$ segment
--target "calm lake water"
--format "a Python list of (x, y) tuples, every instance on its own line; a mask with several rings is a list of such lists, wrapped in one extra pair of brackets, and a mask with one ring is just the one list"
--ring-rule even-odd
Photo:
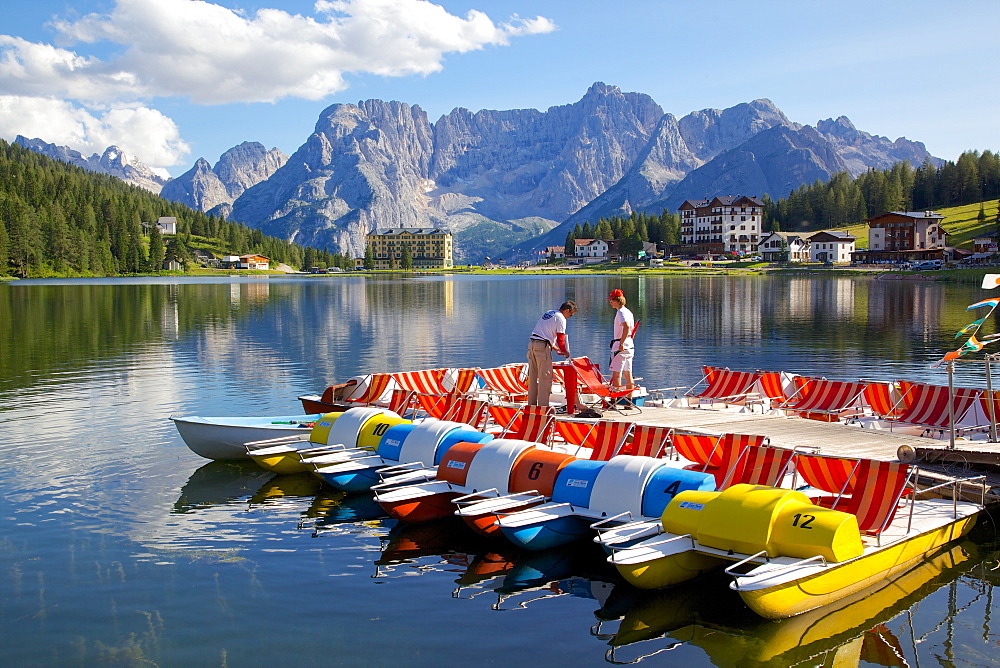
[[(591, 544), (532, 555), (478, 539), (451, 522), (404, 528), (381, 516), (369, 496), (339, 496), (308, 475), (275, 477), (248, 463), (212, 463), (191, 453), (177, 435), (168, 415), (280, 415), (300, 412), (296, 397), (364, 372), (490, 365), (523, 360), (529, 332), (540, 313), (573, 298), (581, 309), (569, 324), (572, 351), (606, 363), (614, 312), (604, 299), (611, 288), (623, 288), (640, 323), (635, 370), (649, 388), (692, 384), (705, 363), (743, 369), (779, 369), (840, 379), (910, 379), (946, 383), (946, 374), (929, 366), (957, 344), (953, 333), (977, 317), (964, 307), (990, 295), (974, 286), (848, 278), (770, 278), (446, 277), (379, 279), (339, 276), (324, 278), (170, 279), (23, 281), (0, 285), (0, 436), (0, 663), (9, 666), (124, 665), (198, 666), (411, 665), (601, 665), (645, 660), (645, 665), (854, 665), (997, 665), (994, 592), (1000, 560), (993, 524), (898, 581), (836, 611), (765, 623), (748, 611), (722, 578), (663, 592), (642, 593), (622, 583)], [(982, 367), (961, 364), (956, 383), (983, 386)]]

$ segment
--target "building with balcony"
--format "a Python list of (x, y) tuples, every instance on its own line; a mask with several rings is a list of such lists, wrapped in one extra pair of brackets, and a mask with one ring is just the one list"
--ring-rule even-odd
[(412, 260), (412, 269), (417, 270), (440, 269), (450, 269), (454, 267), (453, 258), (453, 241), (451, 233), (439, 228), (386, 228), (367, 235), (366, 239), (374, 260), (376, 269), (401, 269), (404, 248), (408, 249)]
[(883, 213), (865, 220), (869, 227), (869, 242), (867, 251), (855, 251), (852, 258), (855, 263), (875, 263), (932, 260), (951, 260), (955, 250), (947, 247), (948, 236), (943, 227), (944, 216), (934, 211), (904, 212), (895, 211)]
[(740, 196), (719, 196), (708, 200), (685, 200), (678, 209), (681, 218), (680, 233), (681, 244), (687, 253), (725, 253), (746, 254), (756, 252), (760, 240), (763, 212), (763, 202), (756, 197)]

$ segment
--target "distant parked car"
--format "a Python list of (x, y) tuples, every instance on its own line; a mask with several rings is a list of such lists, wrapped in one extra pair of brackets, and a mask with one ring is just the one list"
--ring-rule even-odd
[(940, 260), (928, 260), (917, 263), (911, 269), (915, 271), (930, 270), (940, 270), (943, 266), (943, 262)]

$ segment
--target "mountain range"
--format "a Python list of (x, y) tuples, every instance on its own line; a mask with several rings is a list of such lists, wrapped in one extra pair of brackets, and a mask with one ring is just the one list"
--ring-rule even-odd
[(361, 257), (368, 231), (389, 227), (443, 227), (454, 233), (456, 262), (477, 262), (484, 256), (525, 257), (548, 245), (562, 245), (570, 226), (632, 211), (673, 211), (685, 200), (729, 194), (784, 196), (799, 186), (845, 171), (855, 176), (871, 168), (885, 169), (900, 161), (943, 163), (929, 154), (922, 143), (901, 138), (894, 141), (858, 130), (846, 117), (819, 121), (814, 127), (791, 122), (769, 99), (759, 99), (723, 110), (704, 109), (676, 119), (645, 94), (624, 92), (617, 87), (596, 82), (578, 102), (542, 110), (471, 111), (460, 107), (432, 122), (420, 107), (395, 101), (369, 100), (353, 104), (334, 104), (321, 111), (313, 132), (291, 156), (250, 141), (227, 151), (213, 168), (202, 158), (187, 172), (162, 186), (162, 196), (204, 211), (218, 213), (280, 238)]
[(60, 160), (93, 172), (111, 175), (155, 193), (159, 193), (161, 189), (170, 179), (145, 165), (117, 146), (109, 146), (101, 155), (95, 154), (85, 158), (82, 153), (64, 146), (60, 146), (35, 138), (29, 139), (19, 135), (15, 138), (14, 143), (54, 159)]

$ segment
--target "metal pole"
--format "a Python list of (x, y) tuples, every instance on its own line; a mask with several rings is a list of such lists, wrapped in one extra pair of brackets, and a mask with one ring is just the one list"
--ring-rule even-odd
[(988, 418), (990, 422), (990, 442), (997, 442), (997, 429), (994, 399), (991, 384), (991, 376), (990, 355), (985, 356), (986, 374), (986, 381), (987, 403)]
[(950, 360), (947, 367), (948, 373), (949, 401), (948, 410), (949, 414), (950, 436), (949, 449), (955, 449), (955, 425), (954, 402), (955, 401), (953, 376), (954, 370), (954, 360)]

